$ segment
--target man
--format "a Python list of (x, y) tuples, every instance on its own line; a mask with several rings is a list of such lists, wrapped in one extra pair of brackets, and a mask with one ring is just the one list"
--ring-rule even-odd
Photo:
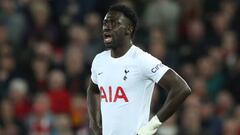
[[(91, 80), (87, 92), (88, 107), (90, 123), (90, 128), (93, 134), (98, 135), (102, 134), (105, 135), (153, 135), (164, 121), (168, 119), (177, 109), (191, 92), (190, 88), (182, 78), (178, 74), (168, 67), (163, 64), (159, 60), (132, 44), (132, 39), (136, 28), (137, 20), (135, 12), (126, 6), (122, 5), (115, 5), (110, 8), (103, 21), (103, 36), (105, 47), (109, 49), (102, 52), (95, 57), (92, 64), (91, 75)], [(168, 95), (165, 103), (156, 115), (149, 121), (151, 99), (155, 83), (156, 83), (168, 91)], [(100, 110), (98, 104), (99, 99), (95, 96), (97, 93), (100, 98)]]

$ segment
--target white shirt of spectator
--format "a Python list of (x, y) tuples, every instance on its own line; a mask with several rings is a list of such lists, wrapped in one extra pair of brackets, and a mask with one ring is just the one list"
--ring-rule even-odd
[(134, 45), (132, 45), (130, 49), (122, 57), (116, 58), (111, 57), (111, 53), (110, 50), (105, 51), (97, 55), (94, 59), (92, 64), (91, 73), (92, 71), (91, 78), (94, 83), (98, 85), (101, 95), (101, 111), (102, 119), (103, 135), (136, 135), (139, 128), (143, 126), (148, 122), (150, 113), (150, 105), (154, 86), (161, 78), (165, 74), (169, 67), (165, 66), (162, 62), (154, 57), (148, 53), (142, 50)]

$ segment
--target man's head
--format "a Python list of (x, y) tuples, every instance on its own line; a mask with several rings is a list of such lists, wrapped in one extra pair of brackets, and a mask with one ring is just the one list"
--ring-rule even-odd
[(109, 8), (108, 12), (104, 18), (103, 23), (103, 33), (104, 43), (107, 48), (111, 48), (111, 49), (119, 47), (117, 46), (122, 43), (127, 40), (131, 40), (131, 38), (133, 38), (137, 23), (137, 16), (135, 12), (130, 8), (124, 5), (114, 5)]

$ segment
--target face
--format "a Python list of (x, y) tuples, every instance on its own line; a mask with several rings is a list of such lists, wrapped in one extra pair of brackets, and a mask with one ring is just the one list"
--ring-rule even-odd
[(54, 70), (50, 72), (49, 77), (49, 88), (52, 89), (61, 89), (65, 87), (65, 76), (63, 72), (59, 70)]
[(109, 11), (106, 15), (103, 21), (103, 35), (104, 43), (106, 48), (114, 49), (118, 48), (121, 43), (127, 39), (127, 37), (131, 35), (130, 21), (120, 12), (114, 11)]

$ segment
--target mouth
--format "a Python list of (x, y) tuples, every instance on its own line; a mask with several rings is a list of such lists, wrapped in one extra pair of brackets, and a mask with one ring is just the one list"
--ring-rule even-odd
[(105, 45), (106, 44), (111, 44), (112, 43), (112, 39), (113, 39), (110, 33), (104, 33), (103, 36)]

